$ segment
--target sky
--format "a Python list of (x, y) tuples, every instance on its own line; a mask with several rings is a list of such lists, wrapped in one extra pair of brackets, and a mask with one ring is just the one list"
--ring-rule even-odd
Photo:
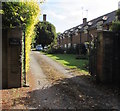
[(66, 30), (71, 28), (80, 24), (82, 24), (83, 20), (83, 18), (87, 18), (87, 22), (88, 21), (103, 15), (118, 9), (118, 3), (120, 0), (47, 0), (41, 5), (40, 6), (41, 10), (41, 14), (40, 21), (44, 20), (43, 19), (43, 14), (47, 14), (47, 21), (48, 21), (53, 24), (56, 28), (56, 32), (60, 32), (62, 33)]

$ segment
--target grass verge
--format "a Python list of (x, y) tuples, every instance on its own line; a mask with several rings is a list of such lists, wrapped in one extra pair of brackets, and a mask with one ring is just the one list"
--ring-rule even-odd
[(53, 58), (51, 59), (55, 60), (65, 66), (72, 69), (77, 69), (81, 72), (86, 73), (88, 73), (88, 60), (82, 59), (76, 59), (76, 55), (70, 54), (46, 54), (47, 56)]

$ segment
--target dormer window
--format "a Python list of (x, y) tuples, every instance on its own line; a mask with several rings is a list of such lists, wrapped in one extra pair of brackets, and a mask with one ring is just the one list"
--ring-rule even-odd
[(83, 27), (79, 26), (78, 25), (78, 29), (81, 29)]
[(76, 29), (75, 32), (78, 32), (78, 29)]
[(99, 21), (98, 23), (97, 21), (97, 30), (103, 30), (103, 21)]
[(70, 29), (70, 31), (73, 31), (73, 29)]
[(65, 34), (62, 35), (65, 36)]
[(107, 16), (103, 16), (102, 20), (106, 21), (108, 18)]
[(65, 34), (69, 33), (67, 32), (69, 31), (65, 31)]
[(78, 35), (78, 30), (79, 29), (75, 30), (75, 35)]
[(88, 26), (91, 26), (93, 23), (92, 22), (88, 22)]

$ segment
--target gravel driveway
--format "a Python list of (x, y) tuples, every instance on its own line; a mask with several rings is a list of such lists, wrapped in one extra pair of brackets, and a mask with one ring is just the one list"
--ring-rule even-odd
[(29, 98), (30, 96), (29, 101), (32, 101), (28, 104), (26, 104), (27, 108), (42, 109), (118, 109), (119, 111), (120, 107), (120, 96), (118, 95), (113, 94), (113, 92), (106, 91), (105, 88), (98, 88), (94, 85), (92, 84), (88, 81), (82, 78), (83, 75), (79, 76), (69, 70), (50, 58), (45, 55), (41, 54), (41, 53), (36, 51), (32, 51), (30, 56), (31, 58), (30, 66), (31, 74), (31, 78), (33, 79), (32, 84), (34, 84), (33, 90), (30, 92), (28, 92)]

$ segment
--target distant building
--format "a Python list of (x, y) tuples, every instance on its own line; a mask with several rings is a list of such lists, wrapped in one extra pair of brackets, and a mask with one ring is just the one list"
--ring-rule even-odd
[(57, 39), (58, 47), (64, 48), (66, 49), (72, 47), (76, 47), (77, 44), (82, 44), (80, 43), (88, 42), (91, 38), (92, 37), (96, 37), (97, 35), (97, 31), (100, 30), (109, 30), (112, 23), (112, 20), (113, 22), (116, 18), (116, 11), (115, 11), (108, 13), (104, 15), (94, 19), (87, 22), (87, 18), (85, 18), (83, 19), (83, 23), (77, 26), (71, 28), (65, 31), (59, 35), (58, 35)]

